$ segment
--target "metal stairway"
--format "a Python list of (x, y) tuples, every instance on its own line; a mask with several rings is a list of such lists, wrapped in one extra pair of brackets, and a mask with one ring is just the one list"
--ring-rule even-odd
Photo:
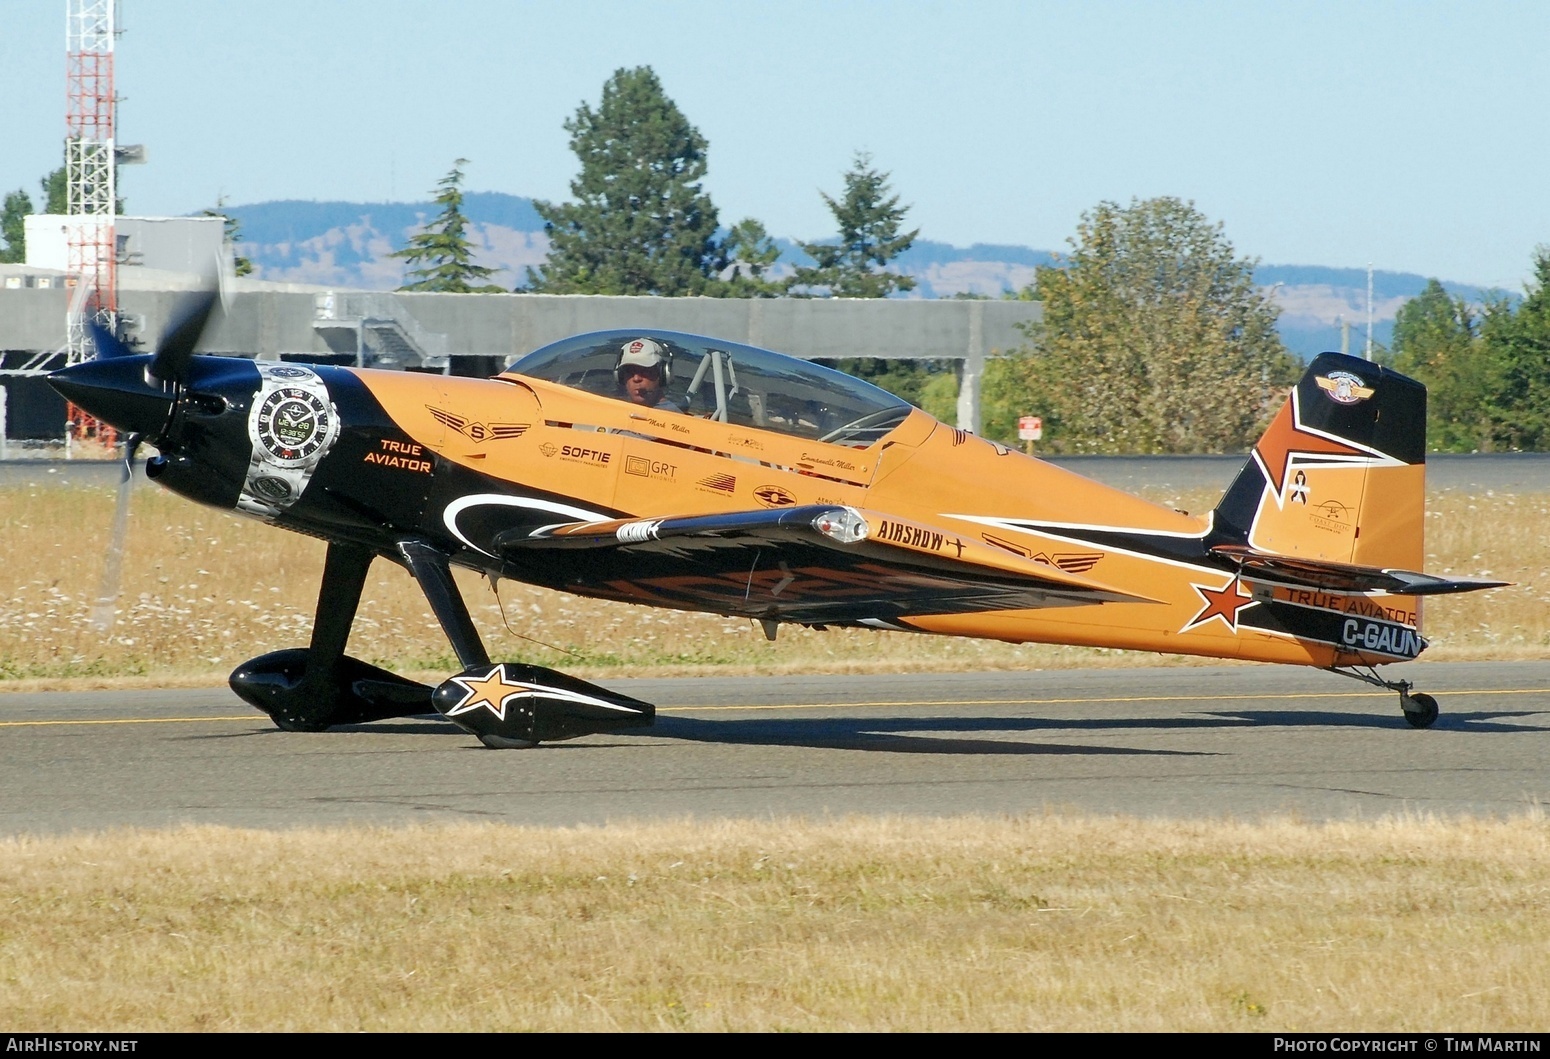
[(317, 294), (314, 299), (314, 329), (333, 352), (353, 356), (358, 367), (445, 369), (448, 364), (448, 339), (446, 335), (425, 330), (395, 295), (369, 292), (331, 292)]

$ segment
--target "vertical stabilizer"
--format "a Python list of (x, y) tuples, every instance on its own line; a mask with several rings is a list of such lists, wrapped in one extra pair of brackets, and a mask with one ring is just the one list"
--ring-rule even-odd
[(1257, 551), (1305, 559), (1382, 568), (1420, 569), (1423, 559), (1426, 391), (1419, 382), (1370, 362), (1334, 353), (1323, 353), (1314, 360), (1254, 448), (1249, 459), (1214, 512), (1214, 540), (1245, 544)]

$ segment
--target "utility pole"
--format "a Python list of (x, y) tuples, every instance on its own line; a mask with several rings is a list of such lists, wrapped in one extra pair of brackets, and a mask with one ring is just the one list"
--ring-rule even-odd
[(1367, 318), (1365, 359), (1370, 362), (1373, 358), (1373, 305), (1374, 301), (1373, 286), (1373, 267), (1370, 261), (1367, 268)]

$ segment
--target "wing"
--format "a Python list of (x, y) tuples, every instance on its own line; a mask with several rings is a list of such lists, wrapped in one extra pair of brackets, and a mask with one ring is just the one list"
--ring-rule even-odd
[(813, 505), (712, 515), (568, 523), (499, 533), (493, 545), (504, 560), (531, 569), (545, 568), (550, 581), (559, 570), (566, 588), (582, 593), (679, 608), (758, 618), (821, 624), (885, 620), (916, 615), (1155, 601), (1102, 583), (1060, 566), (1014, 556), (920, 521), (853, 507)]

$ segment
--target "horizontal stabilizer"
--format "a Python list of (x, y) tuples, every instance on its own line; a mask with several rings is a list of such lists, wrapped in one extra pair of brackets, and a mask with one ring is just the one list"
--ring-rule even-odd
[(1448, 594), (1509, 586), (1510, 582), (1473, 578), (1447, 578), (1411, 571), (1370, 567), (1286, 556), (1257, 551), (1244, 545), (1225, 544), (1212, 547), (1211, 552), (1235, 562), (1249, 576), (1332, 591), (1349, 592), (1379, 592), (1415, 596)]

